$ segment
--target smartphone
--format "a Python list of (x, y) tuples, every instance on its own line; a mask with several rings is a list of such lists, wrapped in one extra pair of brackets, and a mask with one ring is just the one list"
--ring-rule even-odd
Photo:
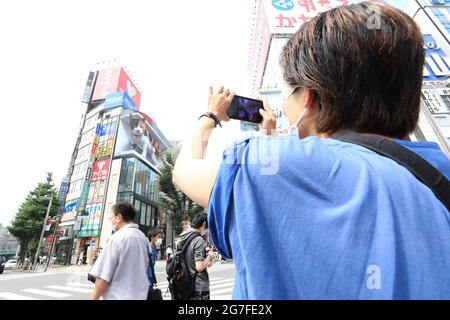
[(263, 108), (263, 101), (244, 97), (235, 95), (227, 112), (227, 115), (232, 119), (238, 120), (255, 123), (261, 123), (263, 119), (258, 110)]

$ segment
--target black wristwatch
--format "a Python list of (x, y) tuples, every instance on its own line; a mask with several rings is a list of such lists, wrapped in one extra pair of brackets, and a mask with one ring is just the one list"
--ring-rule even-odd
[(213, 112), (208, 112), (204, 114), (199, 117), (198, 119), (200, 119), (205, 116), (210, 118), (214, 120), (215, 124), (215, 127), (220, 126), (222, 129), (222, 126), (219, 119), (218, 118)]

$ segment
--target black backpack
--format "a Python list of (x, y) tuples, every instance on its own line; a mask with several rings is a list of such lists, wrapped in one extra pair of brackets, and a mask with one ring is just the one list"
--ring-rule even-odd
[(166, 269), (168, 283), (168, 287), (172, 297), (172, 300), (187, 300), (193, 295), (195, 288), (195, 280), (197, 272), (192, 276), (189, 271), (186, 259), (185, 252), (187, 248), (193, 239), (201, 235), (197, 232), (193, 232), (183, 243), (183, 245), (178, 247), (174, 254), (171, 258), (167, 260)]

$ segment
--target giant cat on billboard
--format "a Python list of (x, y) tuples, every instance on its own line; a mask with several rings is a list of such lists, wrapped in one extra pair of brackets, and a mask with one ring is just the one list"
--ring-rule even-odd
[(159, 135), (159, 131), (154, 128), (149, 117), (143, 113), (130, 110), (122, 110), (119, 127), (114, 156), (137, 155), (142, 160), (153, 167), (158, 170), (161, 166), (162, 154), (167, 148), (164, 142), (164, 138)]

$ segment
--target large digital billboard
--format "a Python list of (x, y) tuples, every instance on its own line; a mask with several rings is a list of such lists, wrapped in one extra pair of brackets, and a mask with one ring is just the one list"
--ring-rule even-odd
[(127, 74), (122, 68), (112, 68), (99, 71), (98, 74), (93, 94), (92, 101), (95, 101), (105, 99), (109, 95), (122, 92), (126, 92), (133, 102), (137, 110), (139, 110), (141, 97), (141, 94)]
[(169, 148), (169, 143), (149, 117), (141, 112), (136, 112), (129, 110), (122, 110), (114, 156), (120, 156), (133, 155), (137, 156), (142, 160), (157, 169), (161, 166), (162, 152)]
[(299, 29), (301, 25), (312, 19), (320, 13), (329, 10), (338, 6), (361, 2), (360, 0), (281, 0), (259, 0), (264, 3), (264, 5), (271, 33), (274, 34), (294, 34)]

